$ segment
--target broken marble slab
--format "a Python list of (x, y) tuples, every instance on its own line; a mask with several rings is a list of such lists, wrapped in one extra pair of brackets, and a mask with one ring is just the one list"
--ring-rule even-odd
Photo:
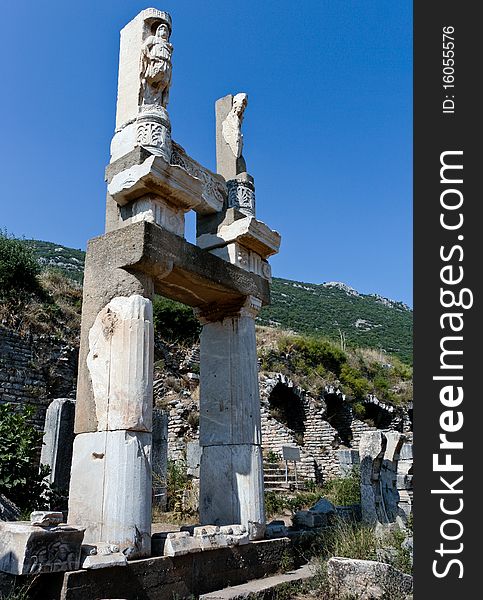
[(60, 572), (77, 570), (79, 568), (81, 553), (81, 545), (84, 535), (84, 529), (67, 525), (48, 527), (41, 527), (24, 522), (0, 522), (0, 570), (15, 575), (21, 575)]

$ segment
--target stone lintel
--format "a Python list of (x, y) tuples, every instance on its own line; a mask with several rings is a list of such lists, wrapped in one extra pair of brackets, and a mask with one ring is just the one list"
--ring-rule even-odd
[(187, 210), (192, 209), (201, 214), (209, 214), (221, 211), (225, 202), (227, 193), (224, 178), (213, 173), (190, 157), (181, 146), (174, 142), (170, 165), (161, 157), (153, 155), (149, 150), (141, 147), (136, 148), (107, 166), (105, 174), (110, 196), (121, 206), (126, 204), (148, 193), (159, 194), (163, 199)]
[(266, 224), (258, 220), (254, 217), (246, 216), (245, 218), (236, 220), (230, 224), (221, 224), (216, 234), (204, 234), (197, 238), (197, 243), (201, 248), (210, 249), (221, 247), (232, 242), (238, 242), (247, 248), (256, 252), (264, 259), (278, 252), (281, 239), (279, 233), (270, 229)]
[(265, 279), (228, 263), (221, 259), (152, 223), (144, 221), (125, 226), (89, 241), (88, 253), (95, 257), (96, 264), (103, 263), (102, 271), (106, 271), (106, 264), (111, 269), (117, 268), (132, 272), (142, 272), (153, 279), (155, 290), (164, 296), (203, 310), (223, 313), (224, 309), (229, 313), (243, 305), (247, 296), (253, 296), (260, 299), (263, 306), (270, 302), (269, 284)]

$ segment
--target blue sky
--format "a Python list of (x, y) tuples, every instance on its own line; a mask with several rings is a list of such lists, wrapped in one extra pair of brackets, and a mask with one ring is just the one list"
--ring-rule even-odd
[[(3, 4), (0, 22), (0, 59), (2, 132), (0, 150), (2, 173), (0, 226), (17, 235), (51, 241), (81, 249), (89, 238), (103, 233), (105, 196), (104, 168), (109, 160), (109, 146), (114, 128), (120, 29), (141, 10), (151, 5), (171, 13), (173, 20), (173, 79), (169, 107), (174, 139), (196, 159), (215, 170), (214, 100), (229, 93), (248, 92), (249, 102), (244, 121), (244, 154), (249, 172), (256, 178), (257, 216), (282, 234), (281, 253), (272, 259), (273, 275), (307, 282), (344, 281), (364, 293), (378, 293), (412, 305), (412, 3), (407, 0), (327, 0), (298, 2), (160, 1), (152, 4), (130, 0), (84, 0), (78, 3), (53, 0)], [(194, 235), (190, 218), (189, 237)]]

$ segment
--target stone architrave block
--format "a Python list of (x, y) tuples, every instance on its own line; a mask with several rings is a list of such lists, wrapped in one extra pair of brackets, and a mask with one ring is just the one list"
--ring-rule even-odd
[(223, 204), (223, 196), (218, 190), (216, 181), (206, 182), (191, 174), (182, 165), (172, 165), (160, 156), (151, 155), (140, 164), (135, 164), (115, 174), (108, 185), (108, 193), (119, 206), (124, 206), (147, 195), (159, 196), (164, 202), (184, 211), (194, 210), (202, 214), (215, 213), (221, 211)]
[(78, 434), (74, 443), (74, 454), (69, 501), (69, 523), (86, 527), (85, 543), (97, 545), (100, 541), (117, 545), (124, 551), (129, 559), (150, 555), (151, 511), (152, 484), (151, 479), (151, 433), (127, 431), (122, 430), (102, 432)]
[(84, 529), (65, 525), (53, 527), (41, 527), (21, 522), (1, 522), (0, 527), (0, 570), (15, 575), (21, 575), (73, 571), (79, 568), (81, 553), (81, 546), (84, 535)]
[(168, 533), (165, 540), (164, 549), (164, 556), (175, 556), (184, 555), (193, 552), (200, 552), (202, 549), (199, 537), (190, 536), (189, 532), (182, 532)]
[(49, 466), (51, 470), (48, 476), (48, 481), (59, 490), (67, 490), (69, 485), (74, 435), (75, 401), (67, 398), (60, 398), (52, 401), (47, 408), (45, 420), (43, 442), (40, 460), (41, 464)]
[(119, 296), (112, 299), (98, 314), (89, 332), (89, 352), (87, 358), (87, 365), (92, 382), (98, 427), (98, 431), (113, 430), (152, 431), (152, 371), (154, 344), (152, 301), (138, 294), (128, 296)]
[(197, 245), (204, 249), (211, 250), (234, 242), (238, 242), (248, 249), (252, 250), (265, 259), (278, 252), (280, 245), (281, 238), (279, 233), (270, 229), (266, 224), (252, 216), (248, 216), (241, 219), (238, 219), (229, 224), (219, 226), (217, 234), (203, 234), (197, 238)]
[[(263, 526), (263, 536), (265, 524), (263, 496), (264, 485), (263, 480), (262, 455), (260, 446), (248, 444), (243, 445), (205, 446), (202, 454), (200, 470), (200, 523), (223, 525), (228, 525), (238, 522), (248, 527), (251, 521)], [(254, 539), (251, 534), (249, 539)]]
[(360, 600), (374, 600), (386, 598), (394, 598), (407, 599), (412, 598), (413, 584), (413, 578), (385, 563), (373, 561), (360, 560), (338, 557), (333, 557), (328, 560), (327, 569), (328, 578), (332, 590), (339, 597), (356, 597)]

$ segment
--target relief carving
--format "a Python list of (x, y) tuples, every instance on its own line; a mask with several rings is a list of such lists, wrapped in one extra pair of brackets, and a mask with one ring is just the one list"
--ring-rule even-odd
[(244, 112), (248, 102), (248, 97), (246, 93), (239, 93), (234, 96), (232, 107), (222, 124), (222, 128), (223, 138), (229, 146), (236, 158), (240, 158), (242, 154), (243, 144), (243, 135), (241, 132), (241, 128)]

